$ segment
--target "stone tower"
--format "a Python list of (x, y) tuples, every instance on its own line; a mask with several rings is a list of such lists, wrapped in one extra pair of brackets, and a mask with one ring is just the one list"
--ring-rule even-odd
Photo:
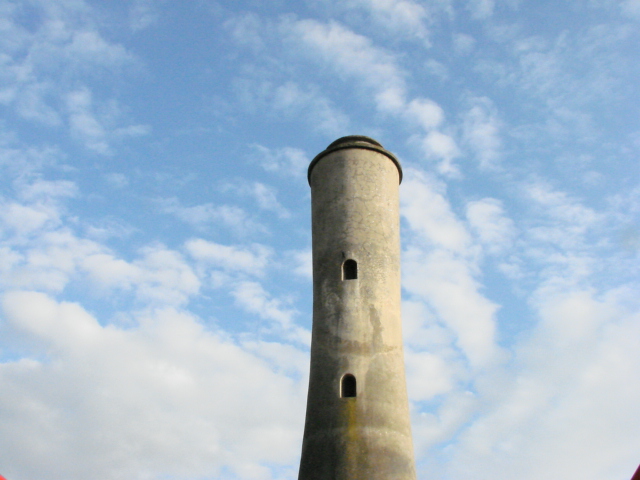
[(375, 140), (362, 136), (347, 136), (334, 141), (310, 163), (308, 175), (312, 196), (313, 292), (313, 320), (309, 390), (299, 480), (415, 480), (415, 472), (404, 367), (401, 327), (399, 208), (399, 184), (402, 179), (402, 170), (398, 160)]

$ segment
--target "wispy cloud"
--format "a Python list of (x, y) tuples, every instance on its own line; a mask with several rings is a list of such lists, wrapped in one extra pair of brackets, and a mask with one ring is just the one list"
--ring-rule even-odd
[(221, 225), (231, 230), (240, 235), (245, 235), (256, 232), (265, 232), (266, 228), (261, 224), (254, 220), (245, 210), (240, 207), (232, 205), (217, 205), (210, 203), (201, 204), (193, 206), (184, 206), (179, 202), (177, 198), (162, 199), (158, 202), (162, 211), (168, 214), (174, 215), (179, 219), (199, 230), (205, 230), (214, 229)]
[(372, 96), (375, 107), (380, 113), (401, 119), (419, 127), (418, 142), (425, 156), (439, 161), (439, 171), (446, 175), (456, 176), (459, 172), (453, 161), (459, 154), (459, 150), (452, 136), (438, 128), (444, 120), (444, 114), (442, 108), (430, 99), (418, 97), (409, 100), (405, 78), (408, 73), (399, 65), (395, 56), (384, 49), (376, 46), (370, 38), (356, 33), (339, 23), (335, 22), (322, 23), (315, 20), (283, 20), (283, 30), (289, 34), (289, 43), (293, 49), (300, 49), (300, 41), (305, 47), (304, 52), (333, 70), (339, 75), (364, 87)]
[(224, 23), (225, 29), (229, 32), (235, 43), (250, 48), (255, 52), (263, 51), (267, 45), (263, 39), (264, 31), (264, 21), (256, 13), (247, 13), (242, 15), (238, 15), (228, 19)]
[(623, 12), (633, 18), (640, 18), (640, 1), (636, 0), (627, 0), (622, 3), (622, 8)]
[(470, 99), (472, 104), (469, 109), (463, 116), (463, 140), (477, 158), (480, 168), (491, 170), (498, 168), (502, 154), (501, 125), (496, 109), (492, 101), (486, 97)]
[(289, 80), (280, 81), (254, 77), (250, 75), (246, 75), (237, 79), (234, 83), (235, 92), (245, 109), (252, 112), (263, 109), (274, 114), (275, 119), (289, 119), (302, 118), (314, 130), (327, 135), (336, 135), (345, 130), (349, 124), (349, 117), (343, 112), (330, 100), (319, 92), (319, 88), (309, 81), (304, 86)]
[(370, 39), (354, 32), (336, 22), (322, 23), (315, 20), (298, 20), (293, 22), (285, 21), (282, 27), (290, 32), (292, 42), (299, 47), (300, 42), (314, 53), (320, 56), (323, 62), (343, 75), (354, 78), (374, 92), (376, 105), (383, 111), (393, 111), (405, 103), (405, 83), (404, 78), (405, 72), (399, 67), (391, 54), (380, 48), (375, 47)]
[[(577, 199), (560, 190), (556, 190), (544, 182), (534, 182), (525, 187), (523, 191), (531, 202), (538, 219), (528, 226), (527, 233), (531, 242), (539, 249), (547, 249), (542, 255), (545, 262), (553, 263), (558, 262), (564, 267), (573, 266), (564, 273), (572, 272), (579, 277), (586, 275), (590, 269), (584, 270), (587, 265), (583, 262), (572, 262), (581, 258), (588, 262), (591, 255), (586, 245), (590, 243), (589, 235), (604, 219), (601, 214), (586, 206)], [(535, 253), (535, 246), (531, 253), (539, 256), (540, 252)], [(562, 253), (557, 252), (558, 247)]]
[(142, 30), (152, 25), (158, 21), (160, 15), (156, 4), (158, 0), (134, 0), (130, 8), (129, 16), (130, 28), (134, 31)]
[(311, 341), (310, 332), (296, 325), (294, 321), (294, 317), (298, 312), (286, 303), (279, 299), (273, 297), (264, 289), (262, 285), (254, 281), (242, 281), (236, 285), (232, 293), (238, 305), (249, 312), (259, 315), (262, 318), (271, 322), (264, 331), (268, 333), (273, 333), (278, 332), (285, 335), (285, 337), (297, 343), (309, 346)]
[(498, 200), (490, 198), (486, 198), (481, 200), (469, 202), (466, 208), (466, 215), (471, 229), (477, 237), (479, 242), (488, 253), (492, 254), (503, 253), (511, 247), (517, 234), (517, 230), (513, 221), (506, 215), (502, 203)]
[(308, 280), (312, 280), (312, 252), (310, 248), (306, 250), (294, 251), (287, 252), (286, 256), (288, 259), (288, 265), (293, 265), (292, 271), (297, 275)]
[(256, 153), (255, 159), (266, 171), (279, 173), (286, 176), (303, 177), (311, 160), (306, 153), (300, 149), (289, 147), (274, 149), (270, 149), (261, 145), (252, 145), (253, 148)]
[(388, 30), (394, 34), (402, 36), (415, 37), (422, 41), (426, 47), (431, 45), (429, 39), (430, 32), (428, 27), (432, 20), (431, 13), (428, 8), (436, 9), (440, 7), (439, 2), (434, 2), (428, 6), (423, 3), (417, 2), (410, 0), (350, 0), (345, 4), (354, 9), (360, 10), (364, 9), (369, 11), (374, 21), (378, 27)]
[(72, 135), (85, 142), (88, 148), (92, 149), (98, 153), (105, 154), (109, 153), (108, 143), (106, 141), (106, 132), (104, 127), (96, 118), (92, 110), (92, 100), (90, 92), (86, 89), (70, 93), (67, 97), (67, 107), (69, 111), (69, 124)]
[(110, 142), (116, 139), (146, 135), (150, 132), (150, 127), (145, 125), (131, 125), (123, 127), (114, 127), (119, 115), (118, 109), (113, 106), (101, 112), (94, 106), (93, 94), (86, 88), (81, 89), (66, 94), (66, 102), (69, 127), (71, 135), (86, 145), (86, 147), (100, 154), (107, 155), (111, 153)]
[(410, 227), (410, 235), (415, 236), (416, 240), (427, 245), (434, 245), (457, 254), (463, 254), (469, 249), (471, 238), (463, 223), (454, 214), (450, 204), (445, 197), (445, 185), (423, 171), (405, 168), (407, 178), (403, 181), (401, 195), (402, 215)]
[(134, 283), (138, 297), (146, 302), (174, 305), (185, 304), (190, 298), (198, 293), (200, 289), (200, 281), (196, 274), (180, 253), (168, 249), (161, 245), (146, 246), (141, 250), (142, 257), (133, 263), (140, 271), (139, 277), (134, 279)]
[(455, 344), (461, 349), (472, 369), (483, 368), (499, 360), (499, 350), (496, 344), (497, 323), (496, 314), (499, 306), (485, 297), (480, 293), (481, 285), (473, 276), (473, 267), (443, 251), (428, 253), (415, 249), (410, 249), (405, 252), (403, 263), (404, 288), (411, 294), (424, 301), (433, 308), (441, 322), (451, 329), (456, 338)]
[(239, 271), (254, 276), (263, 276), (266, 268), (273, 253), (271, 249), (263, 245), (258, 244), (254, 244), (246, 248), (223, 245), (201, 239), (192, 239), (185, 243), (185, 248), (190, 255), (197, 260), (208, 266), (216, 268), (221, 268), (227, 271)]
[(467, 0), (467, 7), (471, 13), (474, 18), (479, 20), (486, 19), (492, 16), (495, 6), (495, 0)]
[[(85, 86), (69, 91), (69, 85), (86, 84), (86, 80), (101, 72), (118, 73), (125, 67), (135, 64), (135, 57), (121, 45), (110, 41), (100, 33), (95, 16), (84, 2), (58, 2), (54, 5), (36, 2), (31, 14), (40, 18), (33, 29), (27, 29), (20, 20), (20, 9), (7, 9), (3, 30), (15, 40), (0, 44), (3, 56), (3, 87), (0, 93), (0, 102), (13, 107), (15, 112), (24, 119), (40, 122), (50, 127), (57, 127), (67, 122), (70, 134), (79, 139), (90, 149), (101, 154), (109, 153), (110, 133), (118, 128), (122, 119), (111, 113), (108, 126), (95, 109), (95, 93)], [(148, 127), (136, 126), (140, 130), (148, 131)], [(132, 127), (124, 127), (123, 132)]]
[(274, 213), (280, 218), (289, 218), (292, 214), (282, 205), (278, 199), (278, 192), (276, 188), (260, 182), (254, 182), (250, 183), (242, 182), (237, 184), (233, 183), (229, 183), (221, 189), (235, 192), (239, 195), (249, 197), (253, 199), (261, 210)]
[(407, 221), (407, 238), (403, 261), (403, 286), (410, 294), (419, 298), (432, 308), (439, 320), (451, 330), (456, 338), (455, 342), (461, 349), (473, 368), (480, 368), (499, 360), (499, 350), (496, 343), (496, 314), (498, 306), (480, 293), (480, 284), (475, 278), (477, 267), (471, 235), (454, 213), (439, 188), (439, 184), (417, 170), (408, 170), (401, 198), (402, 216)]

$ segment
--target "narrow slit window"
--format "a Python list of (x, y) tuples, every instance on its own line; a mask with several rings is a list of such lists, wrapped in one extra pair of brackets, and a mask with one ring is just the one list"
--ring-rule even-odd
[(358, 269), (357, 262), (352, 259), (347, 259), (343, 264), (343, 280), (352, 280), (358, 278)]
[(356, 378), (351, 374), (346, 374), (342, 377), (341, 384), (341, 398), (349, 398), (356, 397), (357, 390), (356, 387)]

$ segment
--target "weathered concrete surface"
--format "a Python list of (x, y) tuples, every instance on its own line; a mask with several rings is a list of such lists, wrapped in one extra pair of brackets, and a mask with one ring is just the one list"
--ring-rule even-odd
[[(364, 137), (346, 137), (334, 143), (311, 164), (309, 177), (312, 193), (312, 212), (314, 301), (310, 380), (299, 480), (414, 480), (415, 473), (404, 368), (401, 328), (399, 209), (398, 187), (402, 176), (399, 163), (375, 141)], [(340, 384), (345, 373), (356, 377), (356, 398), (341, 398)], [(358, 279), (342, 280), (342, 265), (346, 259), (356, 260), (358, 267)]]

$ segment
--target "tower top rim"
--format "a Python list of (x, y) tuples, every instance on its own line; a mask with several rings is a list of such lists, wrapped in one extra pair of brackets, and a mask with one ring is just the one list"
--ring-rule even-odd
[(366, 149), (378, 152), (386, 156), (394, 163), (398, 170), (399, 176), (399, 183), (402, 183), (403, 173), (402, 168), (400, 163), (396, 157), (382, 146), (379, 142), (372, 138), (361, 135), (348, 135), (340, 138), (331, 143), (326, 149), (318, 154), (311, 162), (308, 169), (308, 180), (310, 184), (312, 170), (320, 160), (329, 154), (339, 150), (354, 148)]

